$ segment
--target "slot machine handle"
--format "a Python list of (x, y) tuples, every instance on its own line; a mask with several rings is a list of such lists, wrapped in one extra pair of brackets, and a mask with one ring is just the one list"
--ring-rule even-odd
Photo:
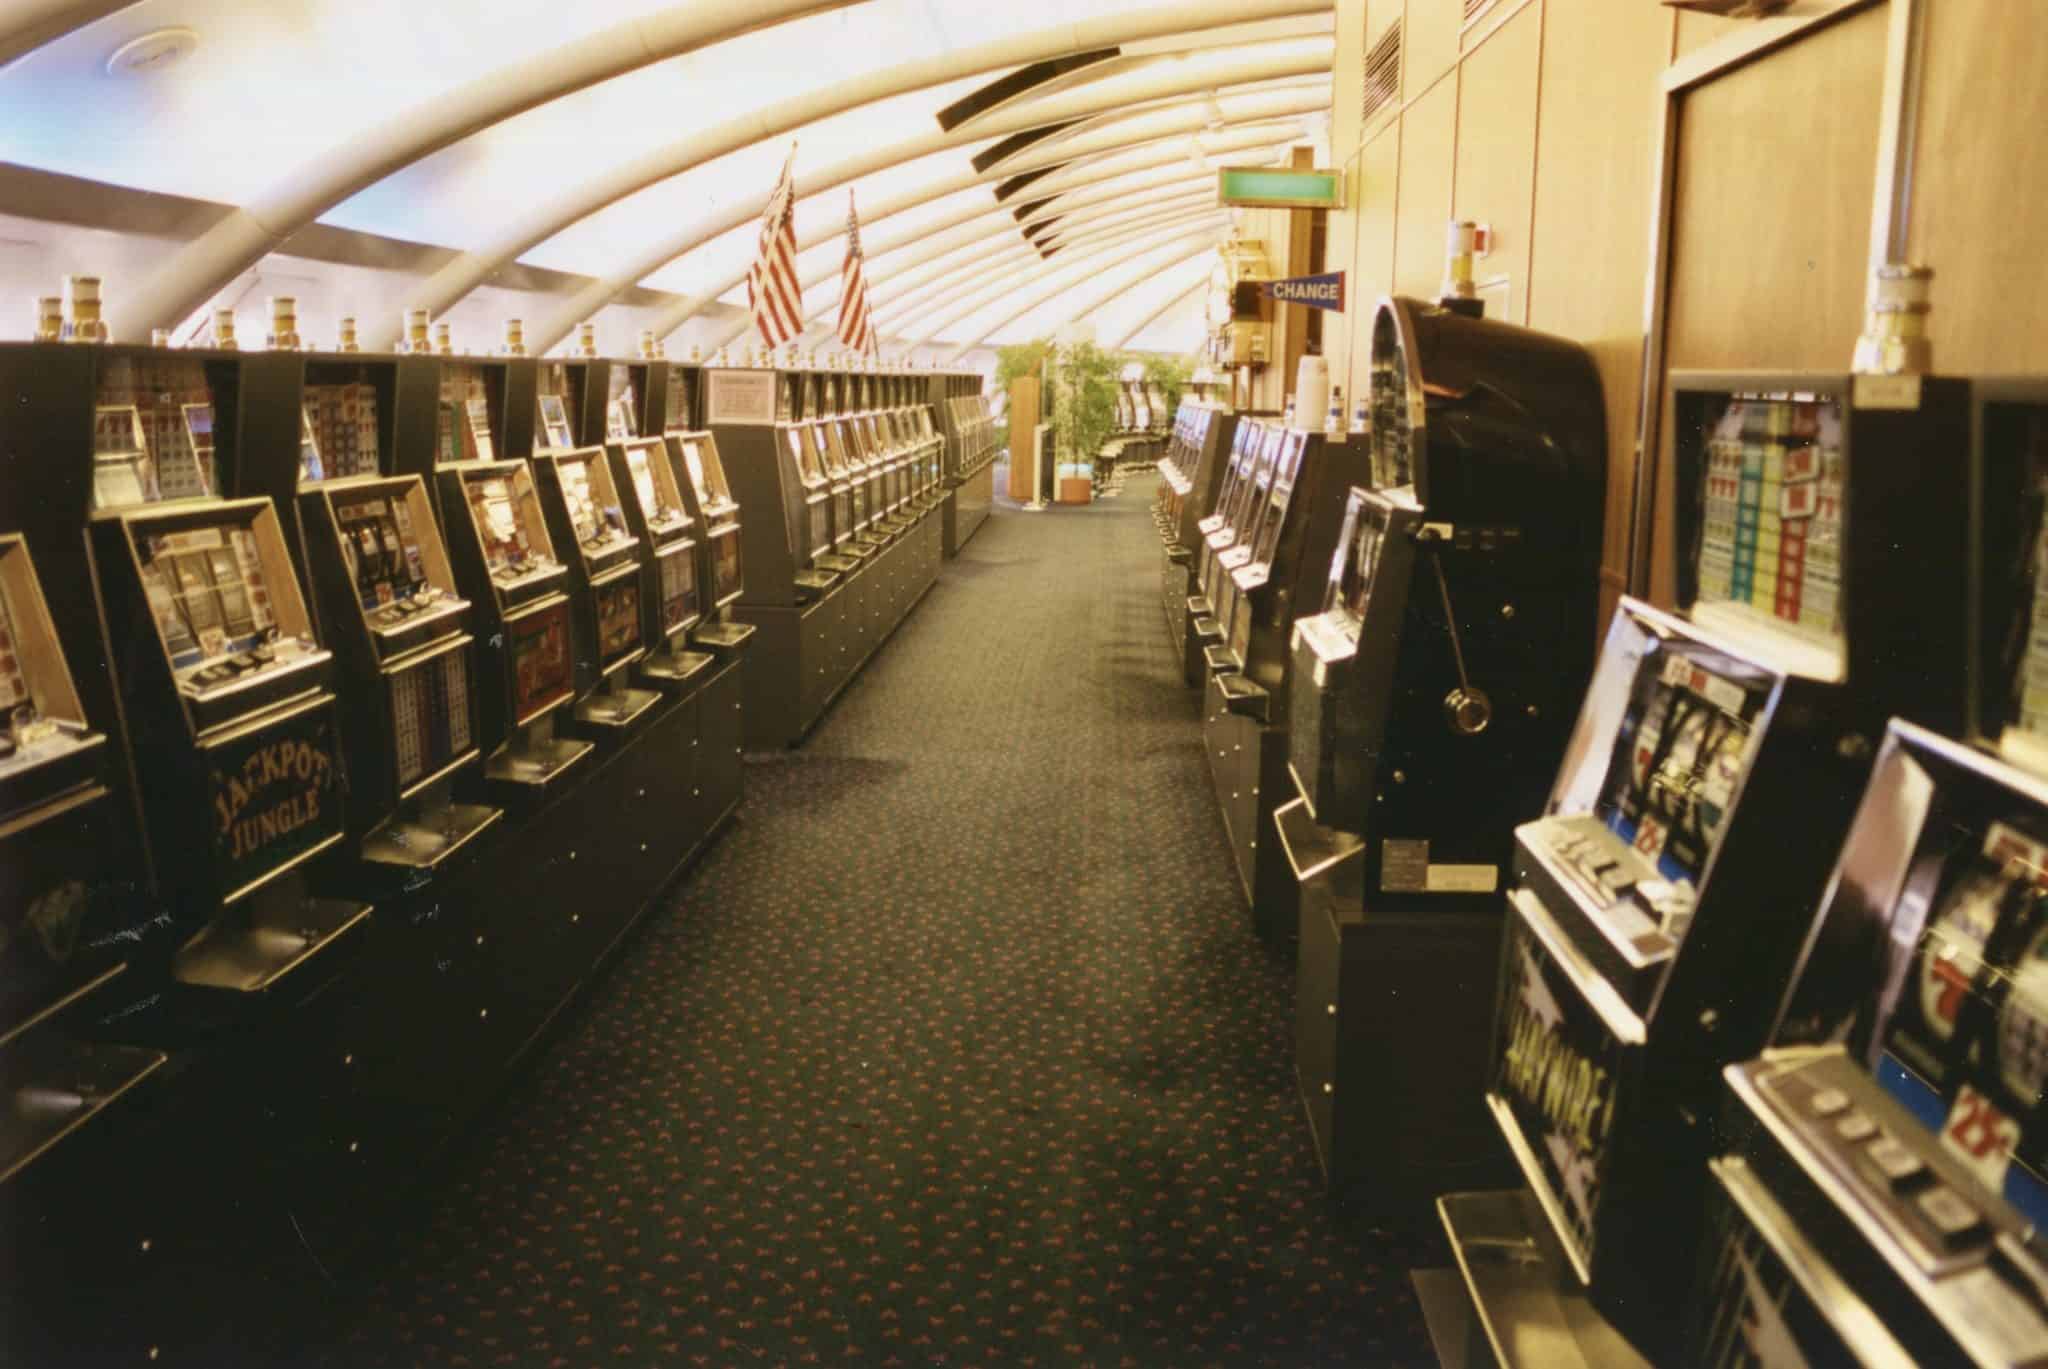
[(1429, 547), (1431, 560), (1445, 613), (1446, 626), (1460, 684), (1445, 697), (1444, 706), (1447, 723), (1453, 732), (1465, 736), (1475, 736), (1485, 731), (1491, 720), (1492, 708), (1489, 696), (1482, 690), (1470, 685), (1457, 624), (1439, 548), (1440, 538), (1427, 528), (1420, 535)]

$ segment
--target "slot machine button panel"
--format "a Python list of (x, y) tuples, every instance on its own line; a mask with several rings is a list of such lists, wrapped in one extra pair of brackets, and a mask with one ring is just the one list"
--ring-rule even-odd
[(1808, 1100), (1808, 1108), (1814, 1116), (1824, 1118), (1831, 1117), (1848, 1109), (1850, 1100), (1846, 1092), (1835, 1088), (1828, 1088), (1815, 1091)]
[(1864, 1159), (1892, 1191), (1900, 1192), (1930, 1178), (1927, 1167), (1915, 1153), (1895, 1136), (1882, 1134), (1861, 1152)]
[(1834, 1126), (1835, 1136), (1842, 1142), (1852, 1145), (1860, 1144), (1874, 1136), (1878, 1129), (1876, 1123), (1866, 1114), (1860, 1111), (1851, 1111)]
[(1983, 1216), (1976, 1207), (1954, 1190), (1937, 1183), (1919, 1195), (1914, 1202), (1914, 1209), (1936, 1238), (1948, 1249), (1955, 1250), (1969, 1243), (1983, 1229)]

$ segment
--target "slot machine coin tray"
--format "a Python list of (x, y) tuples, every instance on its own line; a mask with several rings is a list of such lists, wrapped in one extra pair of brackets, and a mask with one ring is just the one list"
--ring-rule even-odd
[[(1269, 691), (1240, 674), (1223, 673), (1219, 667), (1217, 685), (1224, 698), (1226, 707), (1231, 713), (1262, 723), (1269, 721), (1271, 697)], [(1230, 669), (1234, 670), (1237, 666), (1233, 657)]]
[(1192, 619), (1192, 628), (1198, 640), (1211, 643), (1220, 643), (1224, 636), (1221, 626), (1215, 618), (1205, 613)]
[(247, 994), (267, 993), (308, 962), (337, 943), (370, 916), (371, 905), (354, 901), (303, 896), (297, 879), (287, 879), (280, 888), (266, 888), (251, 897), (246, 908), (229, 908), (174, 955), (173, 974), (182, 985)]
[(6, 1182), (167, 1062), (164, 1053), (134, 1046), (78, 1041), (46, 1027), (32, 1030), (8, 1044), (0, 1059), (0, 1097), (6, 1098), (5, 1118), (0, 1120), (0, 1185)]
[(670, 685), (681, 685), (689, 682), (715, 663), (716, 658), (708, 653), (692, 651), (671, 646), (650, 654), (639, 663), (639, 671), (644, 678)]
[(1211, 674), (1222, 675), (1234, 673), (1241, 669), (1241, 664), (1234, 653), (1226, 646), (1218, 644), (1209, 646), (1204, 649), (1204, 660)]
[(1191, 564), (1193, 560), (1193, 554), (1191, 549), (1174, 542), (1167, 547), (1166, 554), (1169, 561), (1173, 564), (1179, 566), (1186, 566)]
[(615, 684), (608, 688), (596, 690), (576, 703), (573, 714), (577, 723), (619, 734), (634, 727), (663, 697), (657, 692)]
[(733, 651), (744, 647), (759, 630), (755, 625), (732, 622), (720, 622), (701, 626), (693, 632), (693, 641), (698, 644), (708, 646), (721, 651)]
[(502, 817), (502, 810), (491, 806), (450, 801), (429, 806), (410, 806), (371, 831), (362, 841), (360, 853), (364, 862), (432, 871)]
[(498, 749), (486, 763), (484, 774), (488, 785), (509, 787), (529, 802), (536, 801), (595, 749), (591, 742), (549, 735), (546, 739), (519, 737)]
[(1463, 1310), (1426, 1302), (1425, 1313), (1435, 1339), (1441, 1320), (1462, 1310), (1483, 1335), (1495, 1361), (1505, 1369), (1568, 1369), (1572, 1366), (1600, 1366), (1604, 1369), (1648, 1369), (1648, 1362), (1597, 1312), (1554, 1243), (1550, 1223), (1526, 1190), (1447, 1194), (1437, 1199), (1437, 1209), (1469, 1298)]
[(1322, 826), (1309, 811), (1307, 799), (1298, 797), (1275, 809), (1274, 820), (1283, 851), (1298, 882), (1305, 884), (1345, 862), (1358, 858), (1365, 850), (1365, 841), (1355, 834)]

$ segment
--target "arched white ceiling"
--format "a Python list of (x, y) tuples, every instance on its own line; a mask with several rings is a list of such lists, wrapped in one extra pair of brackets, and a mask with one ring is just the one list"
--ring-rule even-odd
[[(1083, 254), (1148, 261), (1146, 230), (1161, 244), (1202, 217), (1099, 210), (1147, 186), (1138, 166), (1167, 167), (1175, 135), (1270, 154), (1291, 136), (1274, 114), (1328, 106), (1330, 0), (1038, 0), (1029, 7), (940, 0), (350, 0), (0, 0), (0, 161), (224, 206), (217, 222), (165, 255), (154, 274), (108, 296), (117, 336), (133, 337), (203, 309), (223, 287), (311, 223), (447, 249), (457, 254), (417, 287), (424, 304), (445, 309), (511, 264), (595, 278), (527, 329), (544, 343), (637, 285), (685, 294), (652, 314), (664, 334), (732, 288), (751, 256), (755, 220), (793, 132), (800, 140), (798, 225), (813, 313), (833, 305), (849, 183), (858, 196), (876, 301), (899, 302), (903, 332), (917, 334), (977, 295), (959, 288), (980, 262), (1010, 286), (959, 326), (1005, 336), (1025, 300), (1102, 309), (1057, 284)], [(946, 131), (939, 110), (1028, 64), (1113, 46), (1119, 54), (1033, 84)], [(197, 39), (189, 55), (133, 73), (109, 74), (109, 56), (133, 38), (183, 27)], [(1047, 258), (1026, 247), (1013, 207), (1049, 198), (1069, 219), (1038, 235), (1067, 245)], [(970, 164), (1000, 137), (1051, 132), (982, 172)], [(1042, 177), (999, 205), (989, 185), (1046, 167)], [(1125, 276), (1107, 269), (1090, 278), (1088, 296)], [(1149, 300), (1157, 270), (1125, 287)], [(1245, 142), (1262, 119), (1270, 138)], [(383, 312), (364, 331), (388, 333)]]

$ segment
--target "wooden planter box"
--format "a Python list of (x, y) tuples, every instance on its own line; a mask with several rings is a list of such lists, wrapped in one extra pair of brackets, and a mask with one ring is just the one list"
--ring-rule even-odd
[(1056, 501), (1062, 504), (1085, 504), (1092, 501), (1092, 481), (1088, 478), (1063, 477), (1058, 481)]

